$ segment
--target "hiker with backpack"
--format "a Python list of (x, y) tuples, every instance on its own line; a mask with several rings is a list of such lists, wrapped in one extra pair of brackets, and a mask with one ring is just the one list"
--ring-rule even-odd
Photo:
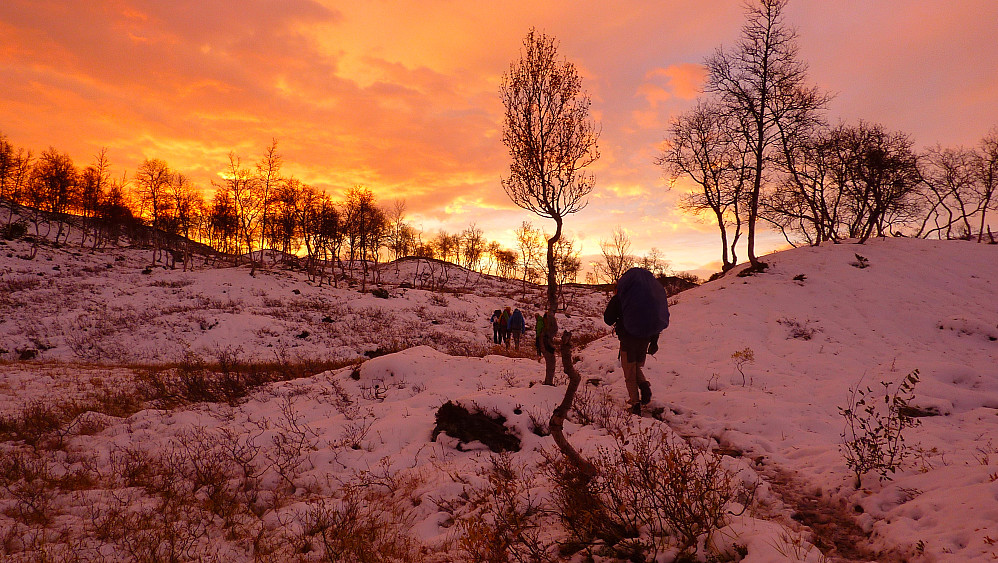
[(505, 306), (500, 317), (500, 328), (502, 335), (502, 340), (505, 344), (507, 349), (509, 348), (510, 331), (509, 330), (509, 321), (512, 314), (509, 306)]
[(538, 356), (543, 358), (542, 340), (542, 336), (544, 332), (544, 317), (538, 312), (535, 316), (535, 345)]
[(619, 354), (631, 410), (635, 414), (641, 414), (641, 404), (649, 404), (651, 397), (651, 388), (642, 371), (647, 354), (657, 353), (659, 335), (669, 324), (668, 296), (664, 288), (651, 272), (643, 268), (635, 267), (626, 271), (617, 281), (615, 294), (610, 300), (604, 312), (604, 321), (614, 329), (620, 342)]
[[(520, 340), (525, 328), (525, 320), (521, 311), (517, 307), (510, 316), (507, 328), (512, 337), (514, 344), (515, 350), (519, 350)], [(509, 348), (509, 341), (507, 338), (506, 345), (507, 351)]]
[(502, 341), (503, 329), (501, 326), (501, 320), (502, 312), (500, 309), (496, 309), (493, 313), (489, 320), (492, 324), (493, 330), (493, 341), (496, 346)]

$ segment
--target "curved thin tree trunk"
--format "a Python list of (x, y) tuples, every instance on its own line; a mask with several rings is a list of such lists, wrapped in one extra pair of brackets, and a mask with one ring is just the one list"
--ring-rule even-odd
[(563, 430), (564, 422), (572, 405), (576, 393), (581, 381), (581, 375), (575, 370), (572, 360), (571, 340), (572, 336), (571, 331), (565, 331), (562, 336), (561, 345), (561, 351), (563, 366), (569, 381), (563, 401), (553, 412), (549, 425), (552, 436), (560, 450), (584, 477), (586, 482), (596, 476), (597, 470), (595, 466), (579, 454), (564, 436)]

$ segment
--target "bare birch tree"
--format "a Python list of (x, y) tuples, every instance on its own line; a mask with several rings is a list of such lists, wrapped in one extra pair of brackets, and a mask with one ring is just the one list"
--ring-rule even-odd
[(994, 238), (991, 232), (987, 218), (988, 210), (998, 210), (998, 127), (994, 127), (982, 140), (976, 152), (976, 166), (978, 191), (981, 203), (980, 210), (980, 219), (978, 233), (978, 242), (984, 242), (985, 229), (987, 226), (990, 241), (994, 243)]
[(747, 193), (747, 253), (754, 269), (761, 270), (766, 266), (757, 258), (755, 249), (756, 229), (762, 187), (771, 164), (778, 159), (781, 146), (792, 138), (798, 130), (817, 120), (817, 114), (827, 104), (829, 97), (806, 83), (807, 65), (798, 58), (797, 33), (784, 22), (783, 11), (789, 0), (753, 0), (748, 6), (747, 20), (742, 29), (741, 39), (732, 51), (718, 49), (706, 62), (709, 77), (705, 90), (718, 96), (719, 103), (731, 113), (750, 154), (751, 176)]
[[(261, 159), (256, 165), (256, 180), (253, 184), (257, 192), (256, 197), (259, 203), (260, 210), (259, 229), (259, 245), (262, 251), (265, 248), (270, 227), (272, 211), (281, 186), (284, 181), (281, 175), (281, 168), (284, 160), (277, 150), (278, 139), (273, 139), (271, 145), (265, 150)], [(276, 254), (274, 260), (276, 264)]]
[(666, 170), (672, 181), (688, 176), (697, 186), (697, 190), (686, 194), (680, 204), (685, 210), (698, 214), (708, 212), (713, 215), (720, 233), (722, 248), (722, 271), (726, 271), (737, 265), (737, 246), (742, 234), (742, 210), (740, 204), (744, 196), (745, 187), (750, 179), (747, 159), (751, 156), (744, 138), (736, 133), (739, 128), (733, 121), (733, 116), (717, 103), (701, 101), (692, 109), (674, 119), (669, 130), (667, 147), (656, 162)]
[[(599, 132), (589, 117), (590, 98), (582, 89), (581, 79), (574, 65), (558, 56), (556, 39), (532, 28), (524, 40), (520, 58), (512, 63), (501, 84), (500, 93), (505, 109), (502, 141), (511, 155), (510, 173), (502, 182), (503, 188), (514, 204), (539, 216), (555, 220), (556, 229), (547, 244), (547, 310), (551, 321), (544, 328), (553, 337), (557, 330), (555, 314), (558, 309), (558, 294), (555, 247), (562, 234), (564, 217), (585, 208), (587, 195), (593, 190), (594, 178), (582, 171), (599, 157), (597, 142)], [(544, 384), (553, 384), (555, 356), (551, 353), (545, 355), (547, 371)]]
[(613, 231), (611, 239), (603, 240), (599, 243), (603, 257), (602, 262), (593, 262), (593, 281), (597, 283), (615, 284), (622, 274), (634, 265), (636, 258), (630, 253), (631, 245), (631, 240), (622, 227), (616, 226)]

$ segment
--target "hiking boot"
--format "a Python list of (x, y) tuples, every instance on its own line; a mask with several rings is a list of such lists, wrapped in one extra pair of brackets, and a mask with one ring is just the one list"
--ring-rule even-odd
[(638, 383), (640, 394), (640, 404), (649, 404), (652, 396), (650, 385), (647, 381)]
[(631, 413), (637, 415), (641, 415), (641, 407), (640, 403), (635, 403), (631, 408)]

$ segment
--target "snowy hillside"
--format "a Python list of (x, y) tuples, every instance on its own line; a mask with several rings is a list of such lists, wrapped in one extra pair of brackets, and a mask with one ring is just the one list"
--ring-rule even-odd
[[(411, 259), (381, 266), (362, 293), (360, 281), (335, 287), (308, 282), (307, 275), (278, 268), (258, 269), (251, 278), (248, 264), (237, 268), (197, 263), (192, 271), (151, 266), (152, 250), (123, 248), (94, 253), (71, 246), (41, 246), (32, 260), (29, 242), (0, 240), (0, 282), (4, 289), (0, 301), (5, 313), (0, 320), (0, 360), (37, 355), (38, 359), (106, 364), (146, 362), (179, 362), (188, 354), (209, 358), (231, 352), (252, 361), (307, 358), (345, 361), (425, 343), (448, 353), (482, 355), (490, 349), (492, 333), (488, 319), (494, 309), (505, 306), (520, 307), (528, 317), (541, 310), (541, 288), (502, 280), (437, 261)], [(569, 327), (593, 326), (588, 318), (602, 315), (602, 297), (571, 288), (567, 290)], [(370, 292), (383, 286), (381, 299)]]
[[(634, 490), (609, 478), (642, 458), (688, 462), (725, 488), (719, 530), (694, 536), (635, 514), (650, 490), (608, 510), (634, 525), (638, 538), (604, 533), (580, 543), (579, 507), (546, 424), (565, 392), (565, 377), (554, 387), (539, 385), (544, 372), (525, 339), (523, 354), (490, 354), (487, 316), (502, 304), (537, 311), (537, 295), (522, 299), (519, 284), (459, 274), (445, 293), (398, 287), (416, 271), (383, 272), (391, 298), (381, 299), (352, 288), (315, 287), (299, 273), (203, 268), (191, 272), (157, 269), (143, 275), (148, 255), (132, 249), (95, 254), (43, 247), (32, 261), (19, 241), (0, 246), (0, 349), (0, 428), (5, 438), (0, 474), (0, 554), (14, 561), (61, 560), (485, 561), (494, 550), (524, 561), (676, 560), (765, 561), (988, 561), (998, 558), (998, 333), (998, 247), (959, 242), (892, 239), (793, 250), (768, 256), (769, 272), (750, 277), (729, 276), (679, 295), (659, 351), (644, 367), (654, 393), (650, 417), (628, 415), (614, 336), (606, 336), (573, 353), (584, 383), (565, 429), (570, 443), (603, 470), (600, 493)], [(858, 490), (840, 447), (851, 389), (869, 386), (876, 401), (916, 369), (920, 375), (910, 406), (922, 424), (904, 431), (911, 452), (888, 481), (868, 472)], [(344, 365), (309, 377), (273, 382), (228, 401), (192, 403), (148, 393), (152, 381), (190, 383), (197, 373), (179, 361), (187, 353), (214, 362), (235, 353), (246, 362), (323, 360)], [(441, 406), (450, 402), (504, 423), (507, 452), (435, 430)], [(561, 328), (608, 335), (599, 318), (606, 295), (576, 295)], [(705, 498), (682, 498), (680, 505), (702, 507)], [(34, 360), (17, 359), (28, 349), (37, 351)], [(679, 490), (667, 471), (658, 477)]]
[[(670, 405), (669, 424), (686, 434), (709, 436), (724, 446), (743, 452), (765, 476), (789, 469), (806, 488), (803, 493), (855, 508), (862, 529), (874, 532), (873, 546), (941, 561), (977, 561), (998, 558), (998, 322), (998, 248), (965, 242), (892, 239), (872, 241), (862, 246), (847, 244), (798, 249), (768, 256), (769, 272), (748, 279), (731, 276), (681, 295), (658, 355), (645, 368), (657, 396)], [(913, 405), (943, 415), (921, 418), (921, 426), (907, 430), (907, 439), (918, 453), (891, 482), (878, 483), (876, 475), (864, 478), (865, 490), (853, 492), (839, 446), (845, 423), (837, 408), (846, 406), (850, 388), (872, 386), (875, 398), (883, 400), (881, 382), (897, 383), (916, 368), (920, 374)], [(614, 369), (614, 342), (606, 338), (588, 349), (579, 368), (582, 373), (607, 373)], [(748, 348), (755, 360), (744, 364), (745, 386), (732, 355)]]

